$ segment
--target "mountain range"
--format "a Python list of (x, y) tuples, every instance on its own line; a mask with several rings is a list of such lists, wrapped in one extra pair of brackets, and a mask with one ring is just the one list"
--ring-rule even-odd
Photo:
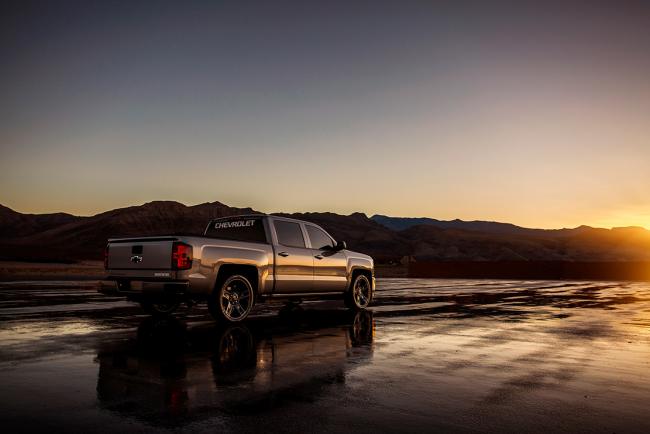
[[(576, 228), (551, 230), (526, 228), (507, 223), (457, 220), (445, 221), (426, 218), (405, 218), (377, 215), (370, 217), (362, 213), (343, 215), (327, 212), (277, 214), (310, 221), (320, 224), (338, 240), (345, 240), (350, 248), (370, 254), (380, 263), (396, 262), (405, 258), (432, 261), (639, 261), (650, 260), (650, 231), (639, 227), (605, 229), (582, 226)], [(231, 207), (217, 201), (191, 206), (171, 201), (154, 201), (142, 205), (116, 209), (88, 217), (76, 216), (64, 213), (44, 214), (24, 214), (0, 205), (0, 260), (15, 260), (69, 262), (84, 259), (100, 259), (108, 237), (177, 234), (200, 235), (210, 219), (231, 215), (257, 213), (254, 209)]]

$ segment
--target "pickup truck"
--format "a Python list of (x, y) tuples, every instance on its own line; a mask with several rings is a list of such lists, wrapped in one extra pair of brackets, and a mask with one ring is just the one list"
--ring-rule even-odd
[(348, 250), (344, 241), (336, 242), (324, 229), (313, 223), (277, 216), (256, 214), (222, 218), (210, 221), (202, 236), (167, 236), (109, 239), (105, 251), (106, 280), (102, 282), (100, 291), (106, 294), (119, 295), (140, 303), (145, 310), (156, 315), (170, 314), (182, 303), (207, 302), (210, 313), (217, 321), (230, 323), (245, 320), (255, 303), (275, 298), (290, 300), (341, 298), (350, 309), (363, 310), (372, 302), (375, 287), (373, 259), (366, 255)]

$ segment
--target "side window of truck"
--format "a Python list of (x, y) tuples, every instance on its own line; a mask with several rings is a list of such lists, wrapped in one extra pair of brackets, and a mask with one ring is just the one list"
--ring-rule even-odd
[(305, 241), (299, 224), (287, 221), (275, 220), (274, 225), (279, 244), (289, 247), (299, 247), (303, 248), (306, 247)]
[(310, 225), (306, 225), (308, 235), (311, 243), (311, 248), (316, 249), (323, 250), (334, 247), (334, 243), (332, 239), (322, 230), (315, 226)]

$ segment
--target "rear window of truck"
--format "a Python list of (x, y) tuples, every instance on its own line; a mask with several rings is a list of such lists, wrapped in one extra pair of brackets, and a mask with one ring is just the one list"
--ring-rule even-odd
[(266, 232), (261, 218), (249, 218), (242, 218), (222, 219), (211, 221), (204, 235), (213, 238), (237, 241), (263, 243), (267, 243)]

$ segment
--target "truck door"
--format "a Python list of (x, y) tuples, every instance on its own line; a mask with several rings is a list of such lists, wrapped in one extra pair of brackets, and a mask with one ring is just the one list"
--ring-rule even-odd
[(288, 293), (313, 292), (313, 263), (314, 259), (311, 250), (307, 246), (300, 223), (273, 219), (273, 226), (275, 231), (277, 242), (275, 249), (275, 293)]
[(317, 226), (309, 224), (305, 225), (312, 249), (312, 254), (314, 258), (314, 292), (344, 292), (347, 288), (347, 259), (343, 251), (335, 250), (335, 242), (329, 235)]

